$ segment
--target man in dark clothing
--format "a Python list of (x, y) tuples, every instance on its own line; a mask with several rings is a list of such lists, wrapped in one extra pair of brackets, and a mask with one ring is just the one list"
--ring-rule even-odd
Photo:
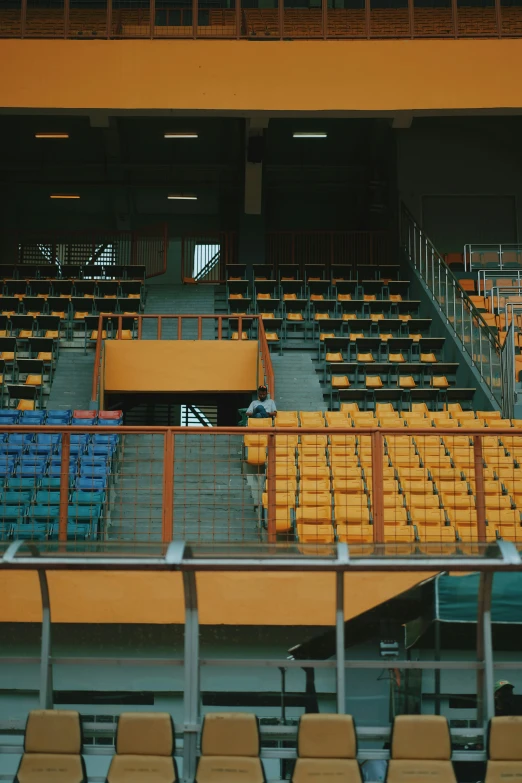
[(517, 714), (513, 697), (514, 686), (508, 680), (500, 680), (495, 683), (494, 691), (495, 703), (495, 716), (508, 716)]

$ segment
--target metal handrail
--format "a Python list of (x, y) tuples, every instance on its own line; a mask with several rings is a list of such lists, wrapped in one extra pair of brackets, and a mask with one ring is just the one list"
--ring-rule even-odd
[[(482, 379), (491, 392), (492, 399), (501, 407), (503, 390), (501, 360), (501, 345), (498, 338), (487, 324), (482, 314), (476, 307), (431, 241), (426, 235), (403, 203), (401, 226), (401, 244), (410, 261), (431, 292), (432, 296), (465, 352), (470, 356), (472, 366), (476, 367)], [(493, 371), (495, 358), (498, 365), (498, 372)], [(458, 329), (456, 321), (461, 321)]]
[(504, 254), (508, 253), (517, 255), (521, 260), (520, 266), (522, 269), (522, 244), (514, 243), (478, 244), (473, 244), (469, 243), (464, 246), (464, 268), (466, 272), (473, 271), (473, 254), (476, 253), (496, 255), (498, 259), (498, 268), (503, 271), (505, 263), (513, 263), (513, 260), (504, 261)]

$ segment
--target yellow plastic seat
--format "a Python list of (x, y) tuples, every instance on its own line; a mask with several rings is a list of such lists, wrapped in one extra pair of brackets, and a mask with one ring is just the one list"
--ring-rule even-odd
[(303, 524), (312, 525), (331, 524), (332, 516), (331, 506), (328, 504), (321, 506), (299, 506), (295, 512), (297, 525)]
[[(239, 334), (237, 331), (233, 331), (231, 337), (232, 340), (239, 340)], [(241, 340), (248, 340), (248, 336), (247, 332), (243, 331), (241, 333)]]
[(370, 512), (367, 506), (361, 505), (351, 506), (345, 503), (340, 503), (339, 505), (335, 505), (334, 512), (335, 520), (336, 524), (347, 525), (368, 525), (370, 522)]
[(488, 734), (488, 758), (485, 777), (485, 783), (503, 783), (507, 780), (518, 780), (522, 774), (522, 716), (498, 716), (491, 719)]
[(415, 783), (457, 783), (451, 760), (451, 741), (447, 718), (435, 715), (400, 715), (395, 717), (392, 732), (391, 758), (388, 766), (387, 783), (402, 783), (406, 780), (415, 780)]
[(298, 538), (301, 543), (314, 543), (319, 544), (334, 543), (335, 539), (335, 532), (332, 524), (309, 524), (304, 523), (296, 525)]
[(306, 463), (302, 463), (299, 468), (299, 474), (301, 478), (310, 479), (329, 479), (330, 473), (328, 467), (324, 466), (319, 466)]
[(20, 783), (38, 783), (38, 781), (51, 781), (55, 783), (85, 783), (87, 776), (84, 762), (81, 755), (82, 739), (79, 712), (64, 710), (34, 710), (29, 713), (26, 726), (23, 754), (15, 778)]
[(259, 419), (252, 418), (248, 418), (247, 422), (247, 426), (251, 427), (260, 428), (271, 428), (273, 425), (273, 420), (269, 418)]
[[(417, 384), (412, 376), (408, 376), (400, 375), (398, 378), (398, 386), (404, 389), (415, 388)], [(409, 426), (414, 426), (410, 420)]]
[(370, 352), (367, 352), (363, 353), (357, 353), (357, 361), (360, 362), (371, 363), (375, 361), (372, 353)]
[(368, 388), (382, 388), (384, 384), (383, 383), (381, 378), (378, 374), (373, 376), (366, 376), (365, 385)]
[(299, 427), (298, 419), (297, 411), (278, 411), (275, 418), (275, 427)]
[(389, 362), (400, 363), (404, 363), (405, 359), (402, 353), (390, 353), (388, 357)]
[(321, 342), (325, 340), (327, 338), (335, 338), (335, 333), (321, 332), (319, 338)]
[(433, 376), (431, 380), (431, 384), (434, 388), (438, 388), (442, 389), (444, 388), (448, 388), (450, 384), (445, 376)]
[(258, 299), (256, 300), (270, 300), (271, 298), (271, 294), (269, 293), (258, 293), (256, 298)]
[(434, 353), (430, 352), (426, 353), (421, 353), (420, 356), (420, 361), (423, 363), (436, 363), (437, 359)]
[(328, 313), (316, 313), (314, 317), (315, 322), (316, 321), (321, 321), (330, 320), (330, 317)]
[(38, 374), (28, 374), (26, 378), (25, 383), (26, 385), (35, 386), (41, 386), (43, 383), (42, 375)]
[(267, 450), (265, 446), (247, 446), (247, 453), (246, 462), (250, 465), (257, 466), (265, 464), (267, 457)]
[[(98, 330), (92, 330), (90, 337), (91, 342), (92, 341), (96, 341), (98, 338)], [(106, 330), (102, 330), (102, 339), (107, 339), (107, 332)]]
[(293, 321), (300, 322), (304, 320), (304, 317), (302, 313), (287, 313), (285, 318), (289, 321)]
[(342, 318), (343, 321), (348, 321), (357, 320), (357, 315), (353, 313), (343, 313)]
[[(350, 382), (347, 376), (332, 376), (331, 382), (332, 388), (336, 389), (343, 388), (350, 388)], [(343, 426), (352, 426), (346, 422)], [(328, 426), (332, 426), (331, 424)]]
[(196, 773), (197, 783), (264, 783), (265, 777), (261, 761), (259, 757), (260, 748), (259, 725), (255, 714), (232, 712), (230, 713), (209, 713), (204, 717), (201, 735), (201, 752)]
[(325, 361), (329, 362), (344, 362), (343, 357), (341, 352), (340, 351), (338, 352), (332, 352), (326, 353)]

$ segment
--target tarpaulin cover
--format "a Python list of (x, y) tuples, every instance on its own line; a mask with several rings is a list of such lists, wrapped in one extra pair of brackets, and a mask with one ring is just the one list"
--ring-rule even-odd
[[(473, 623), (477, 622), (478, 597), (480, 574), (471, 574), (463, 576), (451, 576), (443, 573), (435, 581), (435, 618), (443, 622), (466, 622)], [(522, 623), (522, 573), (496, 573), (493, 578), (492, 605), (492, 622), (513, 624)]]

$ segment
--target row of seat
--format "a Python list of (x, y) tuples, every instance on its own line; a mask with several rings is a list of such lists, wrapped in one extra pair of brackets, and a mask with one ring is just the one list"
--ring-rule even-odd
[(14, 297), (35, 297), (39, 298), (56, 297), (78, 297), (87, 296), (103, 298), (144, 298), (144, 286), (140, 280), (109, 280), (72, 278), (68, 279), (55, 279), (7, 278), (2, 281), (1, 296)]
[[(277, 532), (284, 535), (293, 534), (302, 542), (343, 540), (352, 543), (373, 543), (373, 494), (372, 475), (374, 455), (370, 436), (340, 433), (350, 420), (344, 413), (283, 411), (276, 414), (275, 425), (281, 427), (296, 427), (300, 425), (317, 433), (275, 435), (275, 473), (268, 481), (275, 483), (272, 499)], [(451, 544), (478, 541), (474, 449), (469, 436), (449, 435), (402, 435), (398, 434), (383, 439), (383, 483), (380, 490), (385, 511), (384, 541), (397, 543), (434, 542)], [(486, 535), (489, 541), (498, 538), (522, 539), (521, 513), (522, 503), (522, 435), (509, 435), (504, 436), (484, 436), (482, 440), (483, 490), (486, 515)], [(244, 451), (247, 464), (264, 468), (267, 460), (268, 435), (245, 433)], [(405, 423), (391, 405), (380, 405), (376, 413), (391, 423)], [(375, 426), (374, 413), (362, 414), (352, 409), (354, 425)], [(265, 479), (261, 504), (265, 524), (268, 520), (269, 491), (271, 484)], [(449, 410), (434, 415), (433, 423), (444, 428), (452, 420)], [(483, 412), (492, 426), (501, 421), (498, 411)], [(250, 426), (271, 426), (271, 420), (249, 419)], [(474, 413), (453, 409), (457, 414)]]
[[(0, 425), (13, 425), (18, 424), (38, 426), (42, 425), (59, 426), (73, 425), (90, 426), (119, 426), (123, 424), (123, 412), (119, 410), (101, 410), (97, 411), (80, 409), (48, 409), (44, 411), (16, 411), (5, 409), (0, 409)], [(76, 437), (71, 434), (71, 438)]]
[[(57, 783), (88, 783), (83, 753), (80, 713), (72, 711), (35, 710), (29, 713), (25, 731), (24, 750), (14, 783), (53, 781)], [(253, 713), (208, 713), (203, 720), (195, 783), (263, 783), (266, 779), (262, 761), (259, 721)], [(117, 724), (115, 750), (107, 775), (107, 783), (126, 783), (132, 779), (154, 783), (178, 783), (174, 726), (170, 713), (121, 713)], [(362, 773), (357, 758), (358, 752), (356, 727), (352, 715), (306, 714), (300, 717), (297, 736), (297, 758), (291, 779), (292, 783), (325, 782), (334, 779), (348, 783), (362, 783)], [(393, 721), (387, 776), (387, 782), (438, 780), (442, 783), (457, 783), (452, 761), (451, 737), (447, 718), (435, 715), (398, 715)], [(519, 777), (522, 766), (522, 717), (494, 717), (488, 726), (486, 783)]]
[(62, 279), (69, 280), (91, 279), (124, 281), (131, 280), (145, 281), (146, 267), (142, 265), (132, 265), (99, 263), (95, 265), (78, 263), (72, 264), (66, 263), (60, 264), (44, 263), (40, 264), (30, 263), (0, 263), (0, 280), (4, 281), (15, 279), (21, 279), (30, 282), (36, 280), (58, 280)]

